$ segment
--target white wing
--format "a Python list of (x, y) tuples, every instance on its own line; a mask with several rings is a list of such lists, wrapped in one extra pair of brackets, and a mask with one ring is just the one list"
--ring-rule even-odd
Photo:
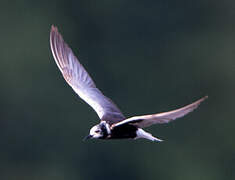
[(206, 96), (193, 103), (178, 109), (172, 111), (166, 112), (150, 115), (137, 116), (129, 118), (125, 120), (115, 124), (113, 124), (112, 128), (126, 124), (130, 124), (134, 125), (139, 128), (142, 128), (150, 126), (154, 124), (158, 124), (167, 123), (178, 118), (182, 117), (191, 112), (198, 107), (201, 102), (205, 100), (209, 96)]
[(111, 124), (119, 122), (125, 118), (121, 112), (113, 102), (108, 98), (103, 95), (99, 89), (97, 89), (95, 84), (89, 75), (84, 68), (79, 62), (69, 47), (64, 41), (57, 28), (52, 25), (50, 36), (50, 44), (52, 53), (56, 63), (64, 77), (67, 82), (77, 94), (95, 110), (98, 115), (100, 119), (106, 121)]

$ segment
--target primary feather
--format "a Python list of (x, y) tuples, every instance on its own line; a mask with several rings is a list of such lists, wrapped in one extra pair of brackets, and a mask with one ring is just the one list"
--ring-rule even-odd
[(100, 119), (109, 123), (110, 124), (116, 123), (125, 119), (124, 115), (121, 112), (118, 108), (110, 99), (103, 95), (101, 91), (98, 89), (93, 81), (82, 65), (79, 62), (69, 47), (64, 41), (61, 35), (56, 27), (52, 25), (50, 36), (50, 44), (52, 53), (56, 63), (66, 81), (78, 95), (94, 109), (98, 115)]
[(119, 126), (126, 124), (130, 124), (134, 125), (139, 128), (142, 128), (150, 126), (154, 124), (158, 124), (167, 123), (176, 119), (182, 117), (191, 112), (198, 107), (201, 102), (202, 102), (209, 97), (207, 96), (204, 97), (193, 103), (178, 109), (172, 111), (155, 114), (149, 115), (138, 116), (132, 117), (120, 122), (115, 124), (112, 126), (113, 128)]

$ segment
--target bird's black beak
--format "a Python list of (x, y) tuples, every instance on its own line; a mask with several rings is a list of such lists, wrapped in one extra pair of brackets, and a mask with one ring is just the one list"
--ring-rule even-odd
[(94, 136), (91, 135), (86, 136), (83, 140), (84, 141), (92, 138)]

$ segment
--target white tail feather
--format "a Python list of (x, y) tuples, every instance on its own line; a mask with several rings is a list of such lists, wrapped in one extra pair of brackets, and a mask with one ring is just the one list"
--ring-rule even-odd
[(157, 138), (153, 136), (151, 136), (153, 135), (149, 133), (140, 128), (136, 131), (136, 133), (137, 135), (135, 139), (142, 138), (143, 138), (153, 141), (160, 142), (164, 140), (162, 140)]

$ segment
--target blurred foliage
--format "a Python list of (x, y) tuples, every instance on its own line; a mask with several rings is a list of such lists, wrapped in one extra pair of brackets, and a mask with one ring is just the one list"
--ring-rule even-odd
[[(235, 20), (235, 1), (204, 0), (192, 1), (183, 0), (179, 1), (152, 0), (148, 1), (72, 0), (32, 1), (28, 0), (14, 1), (1, 0), (0, 5), (0, 47), (1, 51), (0, 56), (0, 112), (1, 116), (0, 127), (0, 180), (45, 180), (84, 179), (88, 180), (101, 179), (123, 180), (127, 179), (210, 180), (235, 179), (234, 106), (235, 78)], [(166, 140), (162, 143), (153, 143), (148, 140), (82, 141), (83, 136), (87, 135), (89, 128), (98, 123), (99, 119), (93, 110), (79, 98), (65, 82), (54, 62), (49, 46), (49, 31), (52, 24), (56, 25), (68, 43), (104, 94), (113, 99), (127, 117), (170, 110), (192, 102), (205, 95), (209, 95), (209, 99), (201, 105), (199, 109), (187, 116), (170, 124), (155, 126), (148, 129), (151, 133)]]

